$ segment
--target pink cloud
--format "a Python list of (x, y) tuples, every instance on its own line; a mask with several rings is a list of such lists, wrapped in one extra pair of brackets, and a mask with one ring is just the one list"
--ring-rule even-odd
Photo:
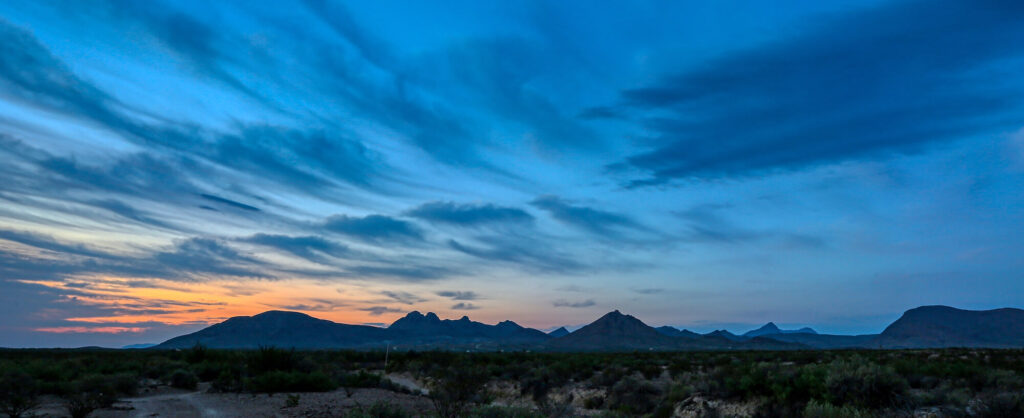
[(67, 327), (54, 327), (36, 328), (34, 331), (52, 333), (105, 333), (109, 334), (132, 333), (140, 333), (150, 329), (147, 327), (92, 327), (71, 326)]

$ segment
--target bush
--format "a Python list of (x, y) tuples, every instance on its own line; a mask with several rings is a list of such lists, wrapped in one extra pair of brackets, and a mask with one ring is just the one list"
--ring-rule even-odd
[(199, 380), (197, 376), (190, 371), (183, 369), (177, 369), (170, 375), (170, 385), (176, 388), (194, 390), (198, 386)]
[(93, 375), (81, 379), (73, 384), (70, 392), (64, 395), (64, 401), (66, 409), (73, 418), (83, 418), (87, 416), (92, 412), (98, 409), (109, 407), (117, 400), (117, 391), (115, 382), (108, 377), (97, 375)]
[(186, 361), (191, 364), (200, 363), (204, 361), (208, 358), (209, 351), (207, 347), (198, 342), (192, 347), (192, 348), (185, 352), (184, 356)]
[(38, 406), (38, 391), (36, 381), (29, 375), (20, 371), (9, 371), (0, 377), (0, 411), (12, 418), (18, 418), (27, 415)]
[(435, 377), (435, 381), (431, 388), (431, 397), (436, 410), (439, 415), (446, 418), (460, 417), (465, 415), (466, 410), (471, 403), (481, 401), (481, 390), (490, 378), (487, 374), (469, 365), (457, 365), (448, 368), (446, 372), (439, 376)]
[(339, 381), (340, 386), (350, 388), (376, 388), (381, 386), (382, 379), (381, 375), (360, 370), (358, 373), (345, 373), (340, 376)]
[(366, 408), (362, 407), (357, 408), (345, 414), (344, 417), (349, 418), (405, 418), (413, 416), (397, 406), (384, 401), (379, 401)]
[(1020, 417), (1024, 416), (1024, 395), (1013, 393), (1001, 393), (996, 395), (982, 400), (976, 411), (976, 416), (983, 418), (1003, 418)]
[(660, 388), (649, 382), (641, 382), (631, 377), (627, 377), (617, 383), (610, 389), (607, 400), (608, 407), (615, 410), (628, 414), (636, 415), (649, 413), (657, 407), (662, 394)]
[(826, 402), (819, 402), (812, 399), (806, 406), (803, 412), (803, 418), (869, 418), (873, 416), (871, 413), (849, 406), (838, 407)]
[(258, 374), (273, 371), (290, 371), (294, 369), (298, 362), (294, 350), (286, 350), (273, 347), (261, 346), (251, 355), (249, 363), (250, 369), (253, 373)]
[(907, 392), (907, 382), (890, 367), (885, 367), (856, 357), (846, 361), (837, 360), (831, 364), (825, 383), (828, 400), (834, 405), (849, 405), (874, 409), (896, 406), (902, 402)]
[(523, 407), (499, 406), (484, 406), (476, 408), (469, 412), (466, 416), (473, 418), (545, 418), (549, 416), (537, 411)]

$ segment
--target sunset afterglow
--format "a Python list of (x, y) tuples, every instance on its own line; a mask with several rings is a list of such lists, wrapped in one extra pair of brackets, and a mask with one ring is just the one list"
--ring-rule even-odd
[(967, 309), (991, 309), (1024, 304), (1024, 10), (1015, 2), (926, 1), (696, 2), (455, 1), (443, 8), (432, 2), (382, 1), (215, 2), (187, 1), (0, 1), (0, 347), (109, 347), (160, 342), (231, 318), (275, 310), (295, 311), (337, 322), (384, 327), (413, 310), (492, 324), (505, 320), (544, 330), (585, 324), (616, 308), (654, 325), (672, 325), (698, 331), (753, 329), (767, 322), (845, 334), (877, 333), (910, 307), (940, 304)]

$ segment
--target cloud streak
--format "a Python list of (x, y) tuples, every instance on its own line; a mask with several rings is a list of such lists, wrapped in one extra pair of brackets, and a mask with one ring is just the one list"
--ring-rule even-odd
[(560, 299), (552, 302), (552, 306), (559, 308), (583, 308), (595, 306), (596, 302), (592, 299), (587, 299), (587, 300), (571, 302), (564, 299)]
[(510, 207), (502, 207), (491, 204), (458, 204), (451, 202), (429, 202), (406, 212), (406, 215), (433, 223), (469, 227), (489, 225), (527, 225), (533, 222), (534, 217), (524, 210)]
[(677, 73), (645, 87), (621, 91), (620, 110), (644, 121), (641, 127), (652, 136), (652, 150), (630, 156), (623, 164), (649, 174), (632, 185), (658, 184), (677, 179), (739, 177), (793, 170), (854, 159), (917, 152), (947, 141), (994, 134), (1020, 126), (1023, 84), (1000, 76), (1016, 67), (1024, 54), (1017, 46), (1024, 41), (1024, 29), (1019, 23), (1024, 11), (1018, 3), (955, 1), (938, 6), (926, 1), (892, 2), (867, 11), (826, 19), (787, 39), (741, 51)]

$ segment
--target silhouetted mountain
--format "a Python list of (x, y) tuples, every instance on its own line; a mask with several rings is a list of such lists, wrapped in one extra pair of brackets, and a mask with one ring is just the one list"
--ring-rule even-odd
[(738, 336), (724, 329), (720, 330), (713, 331), (703, 335), (706, 337), (711, 337), (718, 338), (730, 341), (743, 341), (748, 338), (739, 336)]
[(154, 347), (158, 349), (188, 348), (198, 344), (213, 348), (255, 348), (261, 346), (291, 347), (300, 349), (379, 348), (389, 343), (393, 349), (472, 349), (476, 350), (529, 349), (570, 351), (665, 350), (722, 350), (870, 348), (979, 347), (1024, 347), (1024, 310), (1009, 308), (985, 311), (971, 311), (942, 306), (925, 306), (909, 310), (881, 334), (852, 336), (817, 334), (809, 329), (790, 331), (781, 330), (771, 323), (740, 336), (721, 330), (702, 335), (670, 327), (652, 328), (633, 316), (614, 311), (571, 333), (562, 328), (548, 334), (507, 321), (492, 325), (471, 321), (467, 316), (456, 320), (442, 320), (432, 313), (411, 312), (387, 328), (336, 323), (295, 312), (269, 311), (250, 317), (235, 317), (193, 333), (173, 338)]
[(760, 328), (746, 332), (747, 333), (742, 334), (743, 337), (754, 337), (778, 334), (817, 334), (817, 332), (812, 329), (807, 327), (796, 330), (783, 330), (777, 327), (773, 322), (769, 322)]
[(779, 334), (771, 334), (760, 337), (779, 341), (803, 344), (811, 348), (824, 349), (853, 348), (868, 348), (877, 347), (875, 340), (879, 334), (859, 335), (836, 335), (822, 334), (800, 333), (781, 333)]
[(699, 338), (701, 335), (685, 329), (681, 330), (674, 327), (668, 326), (663, 326), (661, 327), (655, 328), (658, 332), (668, 336), (674, 337), (691, 338)]
[(153, 347), (157, 345), (158, 344), (148, 343), (142, 343), (138, 344), (135, 344), (127, 345), (120, 347), (123, 349), (143, 349)]
[(457, 347), (482, 344), (495, 348), (502, 346), (518, 346), (543, 342), (551, 337), (540, 331), (522, 327), (508, 320), (495, 325), (489, 325), (471, 321), (467, 316), (457, 320), (442, 320), (433, 313), (423, 314), (413, 312), (398, 320), (387, 328), (342, 324), (314, 318), (305, 314), (294, 312), (270, 311), (250, 317), (234, 317), (194, 333), (174, 338), (155, 347), (158, 348), (187, 348), (199, 343), (212, 348), (252, 348), (263, 346), (306, 348), (372, 348), (387, 344), (434, 348)]
[(214, 348), (255, 348), (261, 346), (269, 346), (303, 348), (328, 348), (359, 347), (389, 339), (386, 329), (368, 326), (340, 324), (316, 318), (297, 312), (269, 311), (250, 317), (244, 316), (234, 317), (191, 334), (176, 337), (156, 346), (156, 348), (187, 348), (199, 344)]
[(990, 347), (995, 348), (1024, 347), (1024, 310), (1009, 308), (981, 311), (962, 310), (946, 306), (923, 306), (905, 312), (900, 318), (885, 329), (875, 342), (879, 346), (887, 348), (975, 347)]
[(489, 325), (472, 321), (466, 315), (458, 320), (442, 320), (433, 313), (428, 313), (424, 315), (417, 311), (413, 311), (393, 323), (388, 329), (396, 340), (403, 341), (407, 344), (413, 342), (425, 342), (449, 340), (467, 343), (495, 340), (510, 343), (532, 343), (545, 341), (551, 337), (541, 331), (523, 327), (511, 321), (506, 320), (495, 325)]
[(570, 334), (570, 333), (565, 327), (561, 327), (559, 328), (549, 332), (548, 335), (555, 338), (562, 337)]
[(563, 337), (548, 341), (548, 346), (557, 349), (586, 350), (658, 349), (666, 349), (676, 346), (676, 339), (662, 334), (631, 315), (625, 315), (616, 310), (605, 315), (593, 322)]

